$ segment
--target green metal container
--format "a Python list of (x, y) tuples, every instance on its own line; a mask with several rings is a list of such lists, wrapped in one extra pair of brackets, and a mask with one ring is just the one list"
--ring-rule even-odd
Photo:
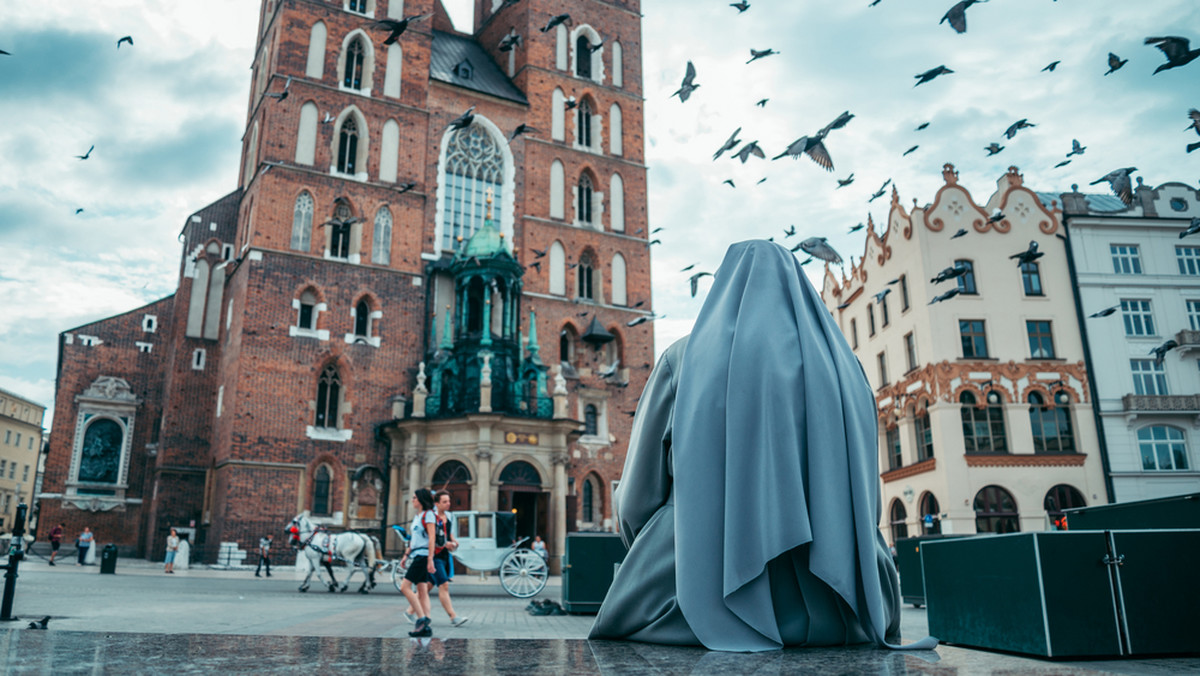
[(1079, 508), (1065, 510), (1069, 530), (1074, 530), (1189, 529), (1200, 528), (1200, 493)]
[(923, 543), (940, 539), (970, 537), (970, 535), (958, 535), (932, 534), (899, 539), (895, 544), (897, 569), (899, 574), (902, 601), (918, 608), (925, 604), (925, 589), (921, 553)]
[(1056, 658), (1145, 655), (1200, 652), (1200, 568), (1200, 529), (1177, 530), (1036, 532), (925, 542), (922, 553), (929, 632), (945, 642)]
[(619, 535), (611, 533), (569, 533), (566, 539), (562, 577), (563, 608), (570, 613), (597, 613), (612, 583), (616, 565), (622, 562), (627, 551)]

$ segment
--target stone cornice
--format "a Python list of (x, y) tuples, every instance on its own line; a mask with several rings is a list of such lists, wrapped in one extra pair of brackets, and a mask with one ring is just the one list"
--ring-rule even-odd
[(880, 475), (884, 483), (886, 483), (932, 471), (936, 468), (936, 458), (929, 458), (920, 462), (885, 472)]
[(1071, 467), (1084, 466), (1087, 454), (1069, 453), (1055, 453), (1053, 454), (1021, 454), (1017, 455), (1005, 454), (965, 454), (966, 463), (968, 467)]

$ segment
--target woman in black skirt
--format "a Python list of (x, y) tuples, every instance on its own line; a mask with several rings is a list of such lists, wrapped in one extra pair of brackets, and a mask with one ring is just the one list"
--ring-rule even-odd
[(412, 534), (404, 559), (409, 561), (408, 568), (401, 586), (401, 591), (420, 616), (416, 621), (416, 627), (409, 635), (415, 637), (432, 637), (429, 592), (432, 576), (435, 571), (435, 564), (433, 558), (429, 556), (430, 543), (434, 540), (437, 519), (432, 492), (422, 487), (416, 491), (412, 499), (413, 508), (418, 512), (413, 521), (410, 530)]

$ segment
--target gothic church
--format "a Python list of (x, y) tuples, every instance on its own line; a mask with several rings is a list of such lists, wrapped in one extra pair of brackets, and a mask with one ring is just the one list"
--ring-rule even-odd
[[(643, 136), (640, 0), (475, 0), (475, 34), (457, 33), (439, 0), (263, 0), (237, 189), (185, 219), (177, 292), (152, 304), (61, 333), (55, 416), (40, 503), (42, 522), (94, 529), (99, 543), (114, 542), (130, 555), (160, 558), (169, 527), (188, 534), (204, 562), (216, 562), (223, 542), (247, 549), (304, 510), (332, 530), (358, 529), (386, 536), (388, 525), (411, 520), (411, 492), (421, 486), (451, 490), (454, 510), (515, 511), (518, 535), (545, 538), (557, 569), (567, 531), (612, 528), (612, 489), (619, 478), (634, 409), (653, 360), (653, 323), (627, 324), (652, 312)], [(392, 43), (375, 20), (427, 14)], [(449, 124), (472, 107), (473, 119), (458, 129)], [(543, 31), (552, 18), (566, 12), (571, 19)]]

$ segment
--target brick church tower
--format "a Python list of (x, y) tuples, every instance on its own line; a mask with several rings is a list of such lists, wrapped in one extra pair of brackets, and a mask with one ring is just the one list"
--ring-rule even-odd
[[(476, 0), (474, 35), (456, 32), (439, 0), (263, 0), (238, 189), (186, 219), (178, 291), (150, 305), (61, 334), (57, 408), (41, 503), (42, 519), (92, 526), (99, 542), (114, 542), (139, 555), (160, 556), (168, 527), (184, 528), (211, 562), (225, 542), (247, 547), (303, 510), (332, 529), (383, 530), (411, 518), (408, 499), (417, 486), (449, 489), (456, 510), (517, 511), (518, 535), (541, 534), (558, 560), (568, 530), (612, 529), (612, 487), (619, 478), (636, 402), (653, 360), (653, 324), (626, 325), (651, 311), (638, 0)], [(390, 45), (375, 20), (427, 14)], [(471, 124), (454, 130), (449, 123), (473, 107)], [(543, 32), (552, 18), (565, 12), (571, 18)]]

